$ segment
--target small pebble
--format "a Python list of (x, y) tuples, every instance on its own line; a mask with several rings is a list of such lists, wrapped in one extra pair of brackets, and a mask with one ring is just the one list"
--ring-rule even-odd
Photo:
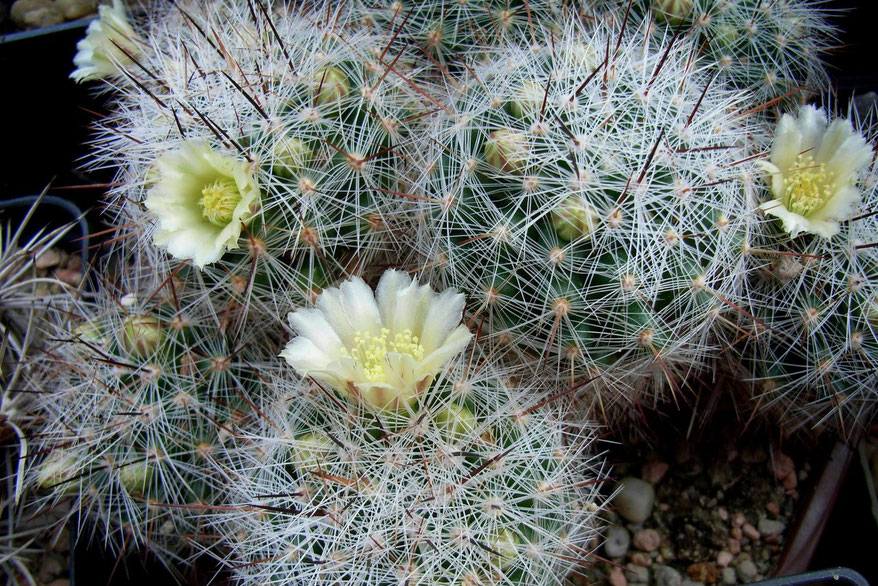
[(718, 578), (718, 572), (716, 566), (710, 562), (698, 562), (688, 566), (687, 573), (692, 580), (706, 584), (715, 584)]
[(721, 551), (717, 556), (716, 562), (719, 567), (725, 568), (730, 565), (733, 560), (734, 556), (730, 552), (726, 551)]
[(59, 265), (62, 259), (60, 250), (55, 249), (48, 249), (39, 255), (34, 262), (35, 269), (47, 269)]
[(740, 513), (736, 513), (732, 518), (732, 527), (739, 527), (743, 526), (746, 521), (746, 517)]
[(760, 536), (759, 532), (753, 525), (749, 523), (745, 523), (741, 528), (744, 536), (748, 538), (753, 541), (758, 541)]
[(49, 582), (63, 573), (66, 567), (65, 563), (59, 556), (50, 554), (43, 558), (37, 576), (38, 580), (43, 583), (47, 583)]
[(619, 514), (627, 520), (633, 523), (640, 523), (646, 520), (651, 514), (655, 499), (655, 493), (652, 485), (641, 479), (633, 477), (626, 477), (619, 482), (617, 486), (618, 491), (613, 500), (613, 504)]
[(773, 465), (773, 471), (777, 480), (782, 480), (794, 472), (794, 462), (789, 456), (780, 451), (774, 452)]
[(732, 585), (737, 583), (737, 579), (736, 570), (730, 567), (726, 567), (721, 570), (721, 576), (723, 584), (728, 585)]
[(640, 583), (644, 584), (649, 583), (650, 573), (648, 568), (631, 563), (625, 565), (626, 575), (629, 583)]
[(733, 539), (739, 541), (743, 538), (743, 533), (740, 527), (735, 527), (731, 529), (730, 533)]
[(751, 560), (747, 559), (740, 562), (735, 568), (736, 574), (739, 580), (744, 583), (749, 583), (755, 578), (758, 572), (756, 566)]
[(647, 553), (641, 552), (633, 552), (629, 557), (631, 562), (639, 566), (646, 567), (650, 567), (652, 564), (652, 559)]
[(764, 518), (760, 518), (758, 525), (758, 531), (761, 535), (774, 536), (782, 534), (786, 527), (782, 521)]
[(777, 517), (780, 513), (780, 508), (778, 504), (772, 501), (770, 501), (765, 504), (765, 510), (771, 515)]
[(613, 567), (610, 572), (608, 577), (608, 581), (611, 586), (627, 586), (628, 582), (622, 569), (618, 567)]
[(723, 522), (728, 521), (729, 517), (729, 513), (724, 507), (720, 507), (717, 509), (717, 513), (719, 517)]
[(787, 491), (791, 491), (795, 489), (798, 484), (798, 480), (796, 474), (793, 473), (788, 475), (782, 480), (782, 484), (783, 488)]
[(628, 551), (631, 541), (629, 533), (624, 527), (616, 525), (611, 525), (607, 530), (606, 535), (606, 539), (604, 543), (604, 552), (608, 558), (616, 558), (624, 556)]
[(661, 543), (661, 536), (655, 529), (643, 529), (634, 534), (632, 542), (635, 548), (647, 552), (651, 552), (657, 550)]
[(641, 470), (641, 475), (644, 480), (654, 485), (660, 482), (667, 472), (669, 468), (669, 464), (659, 461), (651, 461), (644, 464)]
[(729, 539), (727, 545), (727, 549), (731, 554), (735, 555), (741, 552), (741, 545), (740, 540), (736, 539)]
[(679, 571), (669, 566), (656, 566), (653, 571), (656, 586), (681, 586), (683, 578)]

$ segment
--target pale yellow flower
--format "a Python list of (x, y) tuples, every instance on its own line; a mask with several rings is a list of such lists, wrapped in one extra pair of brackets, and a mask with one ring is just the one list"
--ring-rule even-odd
[(437, 294), (427, 285), (421, 285), (403, 272), (388, 269), (381, 278), (374, 294), (358, 276), (346, 281), (338, 288), (327, 288), (318, 298), (315, 309), (301, 309), (289, 314), (289, 322), (299, 335), (291, 340), (280, 355), (300, 373), (330, 386), (344, 395), (375, 409), (401, 409), (407, 407), (425, 390), (447, 362), (465, 348), (472, 336), (466, 326), (460, 323), (465, 297), (450, 289)]
[(133, 29), (127, 19), (125, 8), (120, 0), (114, 0), (112, 7), (104, 5), (99, 7), (99, 18), (91, 22), (86, 32), (86, 37), (77, 43), (77, 52), (73, 60), (77, 68), (69, 76), (78, 83), (90, 80), (111, 78), (121, 76), (121, 68), (127, 67), (133, 64), (131, 57), (136, 57), (140, 52), (138, 48), (140, 38)]
[(179, 150), (164, 154), (156, 162), (158, 180), (148, 193), (144, 204), (156, 218), (158, 223), (153, 239), (156, 245), (167, 249), (172, 256), (182, 259), (190, 259), (200, 268), (217, 261), (228, 250), (237, 248), (243, 225), (250, 221), (259, 208), (261, 194), (250, 163), (216, 152), (205, 141), (185, 141)]
[(812, 106), (800, 108), (797, 119), (786, 113), (778, 124), (769, 161), (758, 161), (762, 168), (771, 174), (771, 189), (774, 199), (763, 203), (760, 207), (766, 214), (780, 218), (784, 228), (793, 238), (803, 232), (830, 238), (839, 231), (839, 222), (851, 218), (861, 200), (860, 190), (855, 186), (858, 173), (871, 160), (872, 152), (865, 140), (846, 119), (837, 119), (828, 124), (825, 112)]

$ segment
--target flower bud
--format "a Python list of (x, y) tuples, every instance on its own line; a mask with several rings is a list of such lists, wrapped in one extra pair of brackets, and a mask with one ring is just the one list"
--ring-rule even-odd
[(319, 69), (313, 76), (313, 80), (317, 94), (315, 102), (319, 105), (325, 105), (340, 100), (348, 95), (350, 91), (350, 84), (348, 79), (344, 72), (335, 67)]
[(118, 468), (117, 472), (119, 483), (129, 494), (137, 496), (143, 496), (147, 491), (148, 486), (152, 477), (152, 467), (146, 459), (123, 464)]
[(492, 166), (508, 173), (521, 173), (525, 168), (529, 151), (527, 141), (523, 133), (510, 129), (500, 129), (491, 133), (484, 146), (484, 156), (487, 163)]
[(277, 174), (289, 178), (293, 177), (296, 172), (304, 169), (313, 156), (313, 152), (306, 142), (298, 138), (290, 137), (283, 137), (275, 141), (272, 150), (272, 171)]
[(147, 356), (153, 353), (162, 339), (162, 330), (160, 322), (156, 318), (149, 316), (132, 316), (124, 322), (120, 338), (120, 343), (123, 349), (128, 352), (140, 356)]
[(663, 21), (672, 26), (676, 26), (686, 21), (691, 15), (693, 7), (693, 0), (653, 0), (653, 9), (657, 19)]
[(559, 237), (567, 241), (573, 241), (590, 236), (594, 229), (599, 218), (591, 206), (577, 197), (570, 197), (558, 205), (552, 212), (551, 217), (552, 225)]

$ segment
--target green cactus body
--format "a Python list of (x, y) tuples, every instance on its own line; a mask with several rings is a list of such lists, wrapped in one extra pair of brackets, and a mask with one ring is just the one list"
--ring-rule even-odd
[(235, 335), (233, 312), (204, 300), (196, 289), (178, 288), (171, 294), (169, 280), (162, 284), (160, 273), (148, 279), (155, 289), (145, 288), (145, 283), (127, 282), (137, 291), (115, 299), (100, 293), (94, 302), (73, 301), (49, 315), (49, 333), (58, 343), (37, 363), (42, 393), (39, 407), (50, 421), (39, 438), (40, 450), (46, 456), (36, 462), (32, 480), (44, 505), (78, 492), (79, 513), (94, 522), (94, 530), (102, 533), (110, 547), (122, 551), (134, 545), (147, 547), (167, 562), (187, 550), (184, 535), (204, 535), (203, 522), (198, 520), (199, 508), (219, 501), (225, 463), (224, 444), (232, 444), (239, 427), (254, 411), (243, 398), (257, 390), (250, 336)]
[[(539, 356), (574, 360), (576, 377), (603, 371), (614, 387), (672, 388), (708, 354), (716, 308), (736, 296), (743, 277), (730, 271), (740, 256), (742, 233), (737, 214), (747, 208), (738, 160), (744, 159), (747, 121), (730, 117), (740, 98), (717, 83), (703, 96), (703, 78), (686, 70), (687, 54), (673, 47), (639, 55), (639, 34), (626, 35), (605, 82), (582, 55), (607, 45), (604, 35), (616, 40), (619, 32), (570, 30), (556, 40), (554, 51), (537, 52), (508, 47), (498, 52), (498, 63), (476, 70), (466, 90), (457, 95), (451, 115), (439, 117), (432, 133), (440, 146), (421, 167), (431, 170), (414, 184), (436, 205), (425, 204), (421, 253), (434, 260), (437, 279), (470, 293), (473, 313), (490, 321), (493, 331), (508, 335)], [(521, 88), (542, 88), (539, 104), (522, 102)], [(615, 398), (624, 402), (636, 400), (637, 391)]]
[(260, 439), (265, 455), (256, 466), (245, 463), (235, 498), (251, 505), (215, 516), (219, 525), (234, 527), (239, 537), (234, 547), (238, 578), (242, 584), (354, 584), (368, 567), (370, 584), (387, 585), (403, 581), (456, 585), (492, 578), (507, 584), (555, 584), (570, 568), (564, 552), (584, 546), (592, 533), (598, 504), (592, 484), (595, 478), (587, 454), (588, 430), (562, 419), (566, 407), (538, 408), (539, 394), (525, 382), (510, 382), (490, 370), (466, 376), (465, 357), (404, 412), (372, 411), (349, 403), (337, 404), (309, 392), (305, 384), (289, 377), (273, 382), (285, 397), (267, 415), (278, 430)]

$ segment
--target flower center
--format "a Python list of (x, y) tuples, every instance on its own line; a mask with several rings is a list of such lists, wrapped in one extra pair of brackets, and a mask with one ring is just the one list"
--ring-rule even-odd
[(220, 178), (213, 183), (204, 187), (201, 192), (202, 196), (198, 203), (202, 208), (202, 216), (216, 226), (224, 227), (231, 222), (234, 216), (234, 210), (241, 199), (241, 195), (234, 181), (228, 178)]
[(784, 204), (789, 211), (806, 217), (813, 212), (822, 208), (834, 196), (834, 187), (835, 174), (826, 170), (824, 163), (816, 164), (812, 156), (799, 154), (784, 180)]
[(354, 347), (348, 350), (342, 350), (346, 355), (349, 351), (350, 356), (361, 364), (367, 378), (371, 383), (386, 379), (386, 363), (384, 359), (389, 352), (409, 355), (418, 361), (422, 360), (424, 355), (424, 348), (419, 342), (418, 337), (413, 335), (411, 330), (407, 329), (390, 337), (390, 330), (382, 328), (379, 336), (373, 336), (367, 332), (363, 333), (357, 332), (354, 338)]

